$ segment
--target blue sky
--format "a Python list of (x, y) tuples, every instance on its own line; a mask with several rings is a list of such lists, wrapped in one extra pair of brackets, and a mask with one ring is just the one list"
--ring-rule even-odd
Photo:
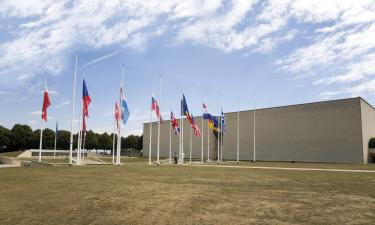
[[(16, 123), (30, 124), (34, 129), (39, 129), (43, 82), (47, 78), (52, 104), (48, 111), (49, 117), (47, 127), (53, 128), (57, 119), (61, 129), (70, 129), (72, 90), (75, 56), (78, 55), (79, 76), (80, 82), (83, 71), (92, 100), (88, 128), (100, 132), (112, 132), (114, 104), (118, 97), (122, 66), (125, 65), (125, 90), (131, 114), (129, 124), (124, 130), (126, 134), (142, 132), (142, 123), (149, 120), (150, 96), (152, 91), (159, 96), (159, 74), (163, 74), (162, 83), (161, 109), (167, 119), (170, 107), (178, 114), (180, 94), (184, 91), (192, 113), (198, 115), (201, 111), (201, 103), (205, 102), (213, 113), (217, 111), (219, 91), (223, 108), (227, 112), (236, 110), (236, 100), (239, 95), (239, 110), (252, 109), (252, 101), (260, 108), (340, 98), (361, 96), (374, 105), (375, 78), (375, 3), (371, 1), (322, 1), (286, 0), (280, 1), (164, 0), (156, 1), (126, 0), (91, 1), (47, 0), (43, 1), (3, 0), (0, 6), (0, 124), (10, 128)], [(76, 92), (81, 96), (81, 83)]]

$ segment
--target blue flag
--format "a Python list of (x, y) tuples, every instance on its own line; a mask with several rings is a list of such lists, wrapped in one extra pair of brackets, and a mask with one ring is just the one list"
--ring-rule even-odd
[(221, 111), (221, 119), (222, 129), (221, 129), (223, 133), (225, 132), (225, 128), (226, 126), (225, 121), (225, 117), (222, 109)]
[(187, 104), (186, 98), (185, 97), (183, 93), (183, 98), (181, 104), (181, 111), (182, 109), (181, 114), (183, 116), (187, 116), (189, 118), (191, 117)]

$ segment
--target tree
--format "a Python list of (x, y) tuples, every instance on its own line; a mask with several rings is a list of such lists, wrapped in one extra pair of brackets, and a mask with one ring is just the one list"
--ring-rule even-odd
[(96, 134), (91, 130), (86, 132), (86, 137), (85, 148), (88, 149), (97, 149), (99, 148), (99, 144)]
[(29, 125), (25, 125), (17, 124), (12, 127), (11, 132), (12, 138), (11, 143), (12, 147), (16, 150), (20, 150), (19, 149), (23, 150), (31, 147), (31, 142), (33, 138), (33, 132)]
[(9, 148), (11, 141), (11, 135), (10, 130), (2, 126), (0, 126), (0, 151), (10, 151), (10, 148)]
[(102, 149), (106, 149), (104, 150), (112, 149), (112, 140), (110, 136), (109, 137), (108, 133), (103, 133), (105, 134), (102, 134), (98, 136), (99, 146)]
[[(43, 130), (43, 139), (42, 148), (51, 150), (54, 149), (55, 136), (55, 132), (52, 130), (48, 128), (47, 128)], [(35, 149), (39, 149), (40, 141), (40, 129), (38, 129), (34, 131), (32, 141), (32, 145), (31, 147)]]
[(70, 132), (65, 130), (60, 130), (58, 131), (57, 140), (57, 149), (68, 150), (70, 149)]

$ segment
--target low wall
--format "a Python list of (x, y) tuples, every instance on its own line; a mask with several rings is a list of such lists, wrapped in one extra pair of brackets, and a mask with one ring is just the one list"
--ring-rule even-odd
[(52, 166), (51, 164), (42, 162), (34, 161), (24, 161), (20, 164), (24, 167), (29, 167), (33, 168), (40, 167), (47, 167)]
[(0, 164), (16, 165), (21, 165), (21, 162), (20, 161), (5, 157), (0, 157)]

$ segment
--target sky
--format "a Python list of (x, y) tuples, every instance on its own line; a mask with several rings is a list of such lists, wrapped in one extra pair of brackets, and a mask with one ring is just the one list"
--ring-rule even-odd
[(61, 129), (70, 129), (75, 61), (76, 54), (78, 59), (77, 88), (75, 126), (77, 130), (80, 99), (82, 94), (82, 77), (83, 73), (92, 101), (89, 110), (90, 116), (87, 122), (87, 127), (97, 132), (112, 132), (114, 105), (119, 96), (119, 89), (122, 78), (122, 64), (125, 72), (124, 89), (131, 115), (128, 123), (123, 131), (125, 135), (142, 133), (143, 123), (150, 120), (150, 108), (152, 92), (158, 98), (164, 117), (168, 119), (171, 108), (178, 116), (180, 96), (185, 93), (191, 112), (195, 115), (200, 115), (202, 102), (206, 103), (211, 112), (217, 113), (220, 104), (225, 112), (251, 109), (262, 108), (360, 96), (375, 106), (375, 2), (371, 0), (336, 0), (278, 0), (272, 1), (248, 0), (151, 0), (74, 0), (35, 0), (1, 0), (0, 8), (0, 125), (10, 128), (17, 123), (27, 124), (37, 130), (40, 126), (40, 112), (42, 105), (42, 92), (46, 79), (52, 104), (48, 111), (48, 122), (43, 126), (53, 129), (57, 120)]

